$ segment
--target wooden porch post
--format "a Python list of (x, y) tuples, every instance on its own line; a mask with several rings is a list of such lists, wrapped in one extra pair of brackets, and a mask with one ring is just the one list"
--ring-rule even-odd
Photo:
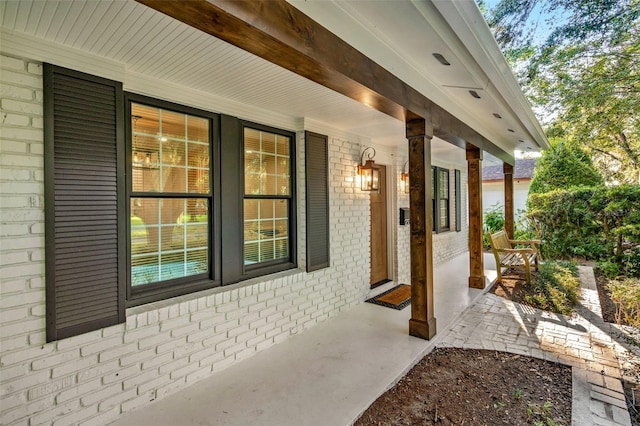
[(486, 281), (484, 274), (483, 253), (483, 222), (482, 199), (482, 175), (481, 170), (482, 150), (471, 144), (467, 143), (466, 148), (466, 157), (468, 165), (468, 188), (469, 210), (469, 241), (470, 265), (469, 288), (485, 289)]
[(504, 185), (505, 225), (505, 229), (509, 237), (513, 239), (514, 237), (514, 196), (513, 177), (514, 167), (507, 163), (503, 163), (504, 181)]
[(431, 141), (433, 134), (431, 123), (422, 118), (406, 119), (406, 135), (409, 146), (410, 219), (411, 302), (411, 318), (409, 322), (409, 335), (429, 340), (436, 334), (436, 320), (434, 316), (432, 242), (431, 183)]

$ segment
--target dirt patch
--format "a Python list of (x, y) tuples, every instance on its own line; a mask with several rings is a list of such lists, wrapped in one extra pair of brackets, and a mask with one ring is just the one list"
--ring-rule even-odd
[[(510, 425), (555, 424), (568, 426), (571, 422), (572, 385), (570, 367), (534, 358), (499, 352), (442, 348), (435, 350), (424, 358), (397, 384), (374, 402), (355, 424), (359, 426), (366, 425)], [(527, 291), (523, 277), (516, 271), (505, 275), (503, 284), (492, 288), (493, 293), (522, 304)]]
[(571, 421), (571, 367), (532, 358), (502, 352), (441, 348), (435, 350), (418, 363), (401, 381), (372, 404), (355, 424), (361, 425), (531, 425), (540, 422), (544, 424), (570, 425)]
[(602, 314), (604, 321), (611, 323), (615, 323), (615, 312), (616, 308), (614, 303), (610, 297), (610, 293), (606, 287), (609, 282), (608, 278), (602, 274), (594, 271), (599, 298)]
[[(524, 278), (524, 273), (513, 269), (506, 269), (502, 275), (502, 281), (494, 284), (489, 291), (491, 293), (517, 303), (528, 305), (528, 303), (524, 298), (529, 294), (530, 287), (526, 286), (526, 281)], [(536, 273), (535, 271), (531, 271), (532, 279), (535, 279)]]

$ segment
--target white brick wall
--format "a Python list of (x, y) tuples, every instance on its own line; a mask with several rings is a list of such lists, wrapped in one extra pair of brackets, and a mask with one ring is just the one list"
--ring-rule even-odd
[[(51, 343), (45, 343), (45, 290), (44, 261), (42, 67), (38, 62), (2, 55), (0, 67), (0, 118), (3, 122), (0, 137), (0, 278), (0, 424), (104, 424), (124, 413), (161, 398), (288, 338), (363, 301), (368, 292), (369, 258), (360, 248), (369, 244), (369, 220), (368, 195), (354, 191), (353, 172), (360, 153), (357, 144), (333, 138), (329, 146), (331, 257), (331, 267), (309, 274), (300, 271), (284, 273), (251, 282), (189, 295), (128, 310), (126, 323)], [(300, 138), (298, 160), (299, 216), (304, 217), (304, 167), (303, 142)], [(300, 259), (304, 265), (304, 221), (299, 219)]]

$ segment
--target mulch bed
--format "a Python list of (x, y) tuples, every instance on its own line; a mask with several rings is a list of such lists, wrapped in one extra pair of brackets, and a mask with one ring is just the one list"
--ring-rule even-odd
[[(516, 269), (506, 269), (502, 275), (502, 281), (493, 285), (489, 291), (491, 293), (517, 303), (528, 305), (529, 303), (524, 300), (524, 298), (528, 293), (528, 287), (526, 287), (526, 282), (524, 272)], [(536, 271), (531, 271), (532, 280), (535, 279)]]

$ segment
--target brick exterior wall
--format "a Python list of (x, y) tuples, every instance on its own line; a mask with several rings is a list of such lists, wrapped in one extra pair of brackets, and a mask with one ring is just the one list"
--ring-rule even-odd
[[(129, 309), (126, 323), (51, 343), (45, 343), (45, 296), (44, 253), (42, 68), (40, 63), (2, 55), (0, 67), (0, 109), (1, 129), (0, 183), (2, 198), (0, 205), (0, 380), (0, 424), (103, 424), (114, 420), (121, 414), (163, 397), (209, 376), (214, 372), (257, 353), (362, 302), (369, 291), (369, 256), (362, 248), (369, 245), (369, 217), (368, 196), (354, 189), (354, 166), (359, 158), (359, 144), (331, 137), (329, 149), (331, 256), (331, 267), (310, 274), (297, 270)], [(304, 219), (304, 143), (300, 137), (298, 159), (299, 217)], [(301, 268), (304, 264), (304, 220), (299, 220), (298, 238)]]

